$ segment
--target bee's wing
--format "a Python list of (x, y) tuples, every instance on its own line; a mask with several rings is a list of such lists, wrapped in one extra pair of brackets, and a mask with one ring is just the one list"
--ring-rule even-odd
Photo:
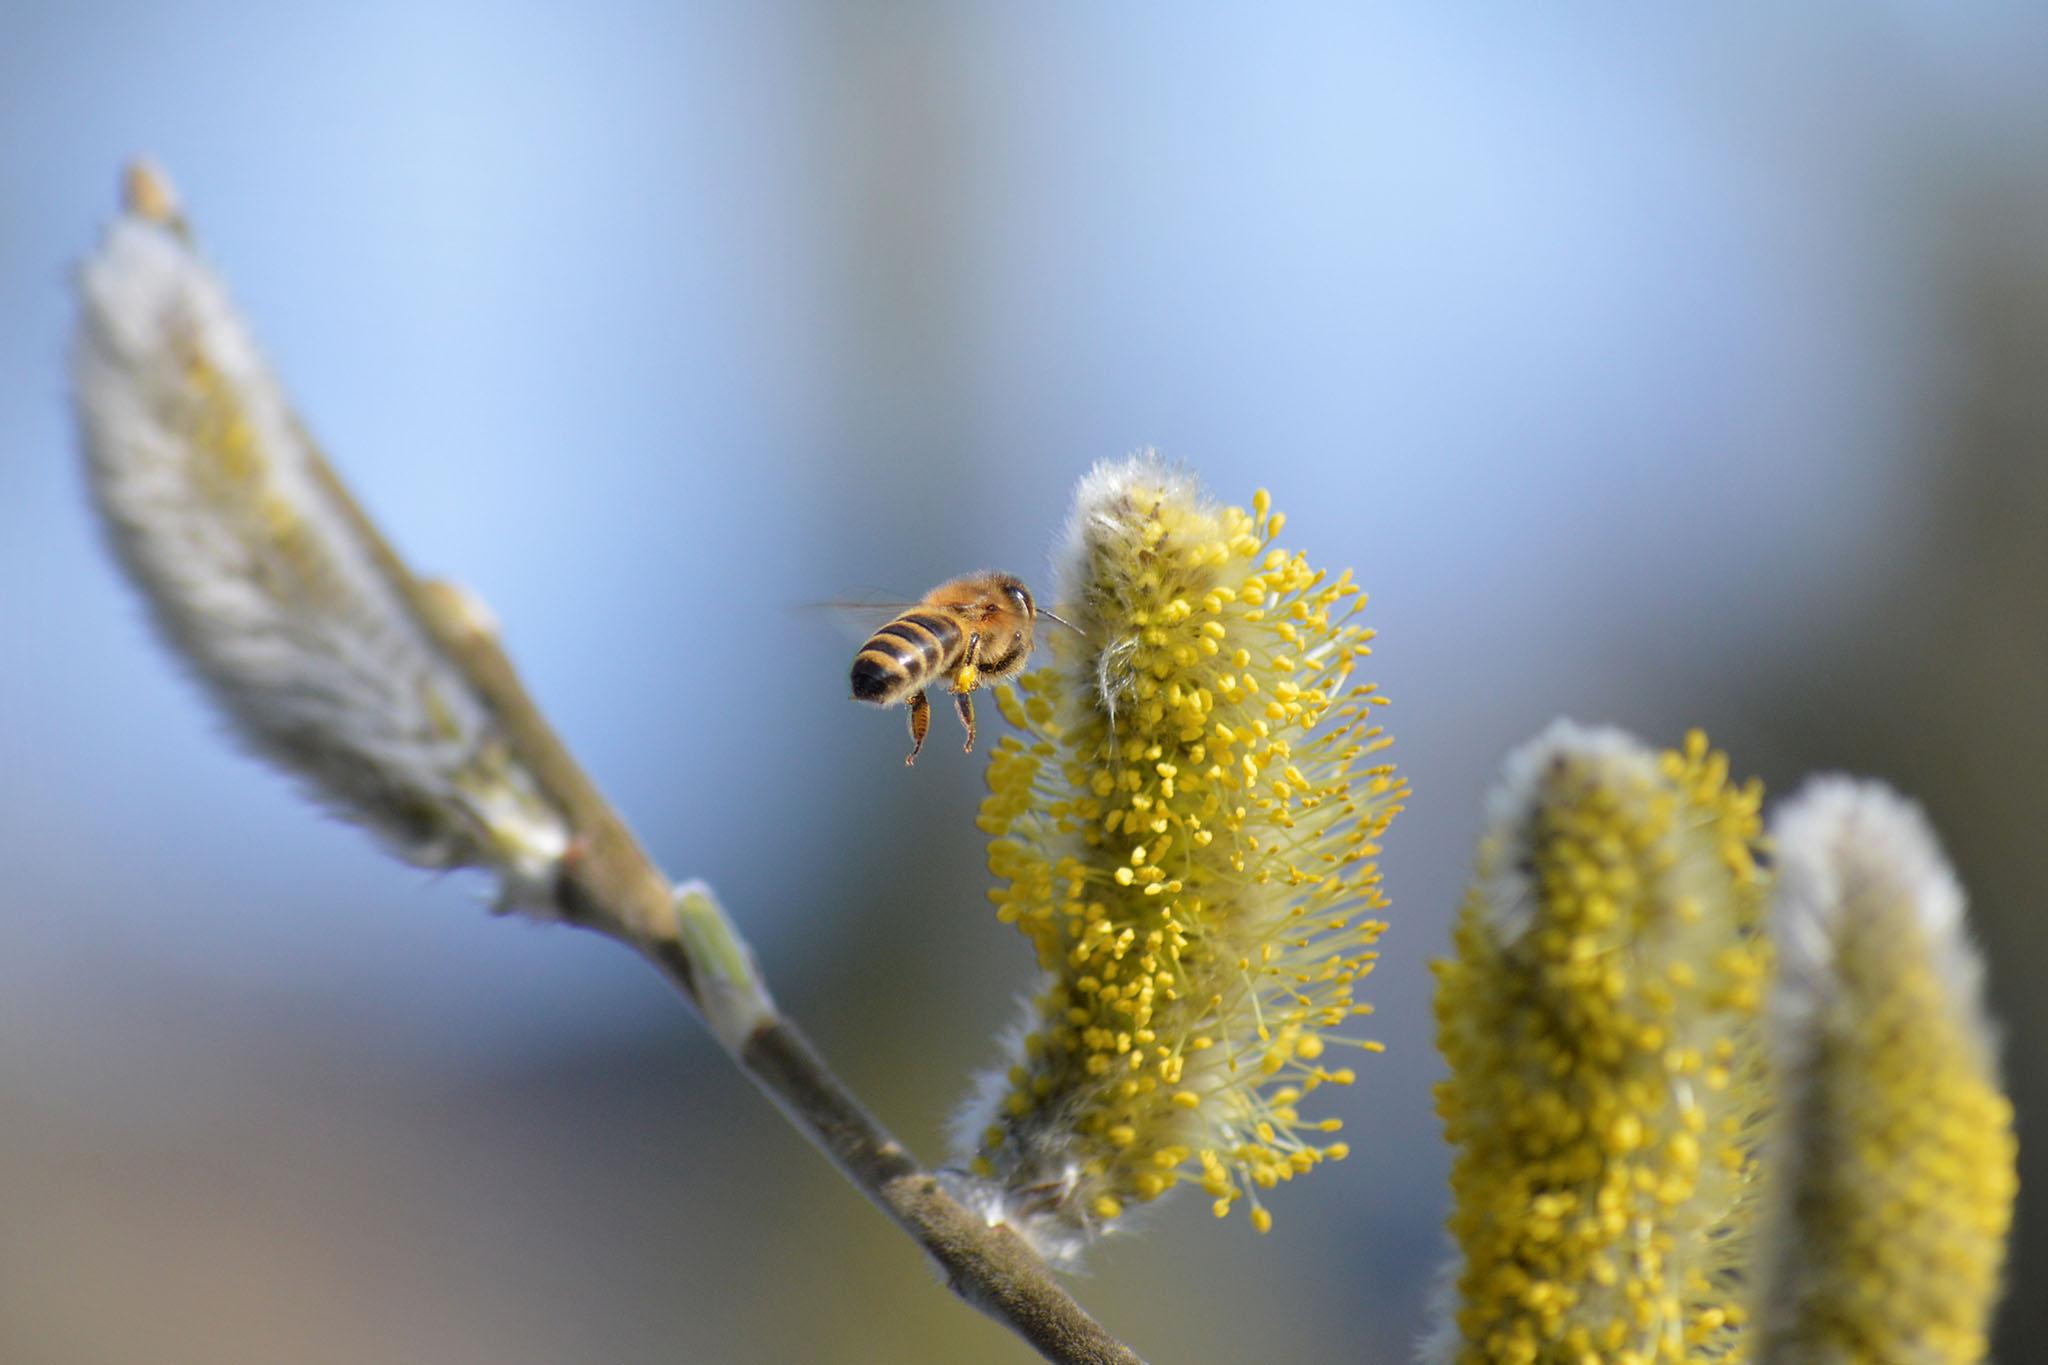
[(883, 625), (908, 611), (917, 604), (917, 599), (904, 596), (864, 593), (851, 598), (801, 603), (795, 608), (808, 618), (824, 620), (849, 642), (856, 644), (865, 642)]

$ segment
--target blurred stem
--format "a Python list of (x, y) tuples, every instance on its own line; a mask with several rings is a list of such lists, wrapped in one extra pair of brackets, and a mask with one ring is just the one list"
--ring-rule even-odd
[(673, 887), (547, 723), (500, 646), (488, 614), (458, 587), (415, 579), (328, 466), (320, 461), (315, 470), (430, 631), (490, 706), (518, 756), (575, 830), (575, 842), (560, 865), (555, 901), (567, 921), (626, 943), (659, 968), (694, 1006), (734, 1061), (864, 1194), (924, 1248), (959, 1297), (1014, 1331), (1049, 1360), (1084, 1365), (1136, 1365), (1140, 1358), (1092, 1319), (1057, 1281), (1046, 1265), (1008, 1228), (990, 1226), (953, 1199), (847, 1090), (791, 1022), (779, 1015), (742, 938), (702, 882)]

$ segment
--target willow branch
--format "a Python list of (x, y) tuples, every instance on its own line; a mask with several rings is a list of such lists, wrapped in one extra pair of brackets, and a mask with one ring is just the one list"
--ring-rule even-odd
[(152, 607), (157, 623), (251, 746), (303, 780), (314, 797), (377, 834), (394, 854), (423, 867), (481, 867), (498, 875), (501, 906), (594, 930), (634, 948), (677, 987), (737, 1063), (861, 1191), (925, 1248), (955, 1292), (1058, 1362), (1134, 1362), (1138, 1358), (1093, 1322), (1017, 1235), (967, 1211), (865, 1110), (777, 1009), (746, 945), (706, 886), (671, 884), (550, 727), (501, 649), (488, 611), (457, 587), (417, 580), (316, 450), (214, 273), (200, 260), (168, 180), (141, 164), (128, 175), (123, 214), (80, 272), (81, 322), (73, 369), (88, 476), (113, 547)]
[[(1050, 1361), (1134, 1365), (1140, 1358), (1091, 1318), (1015, 1233), (973, 1216), (858, 1102), (792, 1023), (777, 1012), (742, 940), (701, 883), (673, 890), (612, 807), (601, 796), (529, 697), (492, 633), (445, 588), (408, 579), (424, 616), (467, 677), (487, 699), (519, 755), (571, 821), (579, 839), (563, 866), (557, 900), (570, 921), (620, 940), (643, 954), (690, 1000), (736, 1063), (849, 1180), (926, 1251), (957, 1295), (1017, 1333)], [(363, 534), (377, 534), (365, 519)]]
[(701, 882), (674, 888), (568, 750), (527, 692), (484, 614), (458, 588), (415, 579), (323, 460), (318, 469), (365, 543), (372, 546), (452, 660), (487, 702), (517, 755), (575, 830), (576, 842), (562, 864), (555, 898), (566, 920), (628, 944), (655, 965), (696, 1009), (735, 1062), (856, 1187), (926, 1250), (956, 1295), (1017, 1333), (1049, 1360), (1085, 1365), (1134, 1365), (1140, 1358), (1093, 1319), (1014, 1232), (973, 1216), (865, 1109), (773, 1002), (743, 940)]

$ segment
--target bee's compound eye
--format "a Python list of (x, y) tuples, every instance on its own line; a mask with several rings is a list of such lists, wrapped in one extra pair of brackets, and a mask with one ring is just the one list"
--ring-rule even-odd
[(1011, 586), (1005, 590), (1018, 608), (1029, 615), (1033, 610), (1030, 594), (1021, 586)]

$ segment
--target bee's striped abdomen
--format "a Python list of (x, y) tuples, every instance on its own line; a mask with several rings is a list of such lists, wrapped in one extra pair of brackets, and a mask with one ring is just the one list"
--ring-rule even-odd
[(928, 609), (913, 610), (882, 627), (861, 649), (853, 665), (851, 677), (853, 698), (886, 706), (924, 687), (949, 670), (964, 646), (963, 629), (949, 615)]

